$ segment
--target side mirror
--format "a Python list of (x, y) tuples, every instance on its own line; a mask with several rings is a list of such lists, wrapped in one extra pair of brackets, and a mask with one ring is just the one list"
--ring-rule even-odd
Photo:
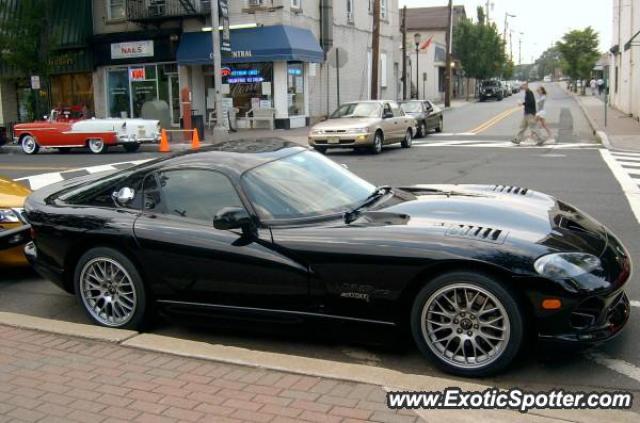
[(220, 210), (215, 215), (213, 224), (215, 229), (224, 230), (241, 229), (244, 231), (242, 232), (251, 230), (253, 226), (252, 220), (248, 213), (244, 208), (232, 207), (228, 207)]
[(135, 195), (135, 191), (131, 188), (127, 187), (122, 187), (119, 191), (112, 193), (112, 197), (117, 204), (124, 207), (134, 199)]

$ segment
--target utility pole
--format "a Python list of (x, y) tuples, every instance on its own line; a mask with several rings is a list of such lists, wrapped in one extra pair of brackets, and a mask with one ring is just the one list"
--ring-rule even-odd
[(445, 84), (445, 107), (450, 107), (451, 103), (452, 85), (452, 49), (453, 15), (453, 9), (452, 0), (449, 0), (448, 7), (448, 28), (446, 36), (447, 51), (446, 56)]
[(372, 45), (372, 58), (371, 81), (371, 99), (375, 100), (379, 98), (379, 76), (380, 42), (381, 0), (373, 0), (373, 22)]
[(520, 35), (519, 40), (519, 46), (518, 59), (519, 65), (522, 65), (522, 37), (524, 34), (525, 33), (521, 32), (518, 34)]
[(487, 0), (486, 3), (486, 22), (489, 23), (490, 23), (490, 9), (492, 5), (492, 4), (491, 0)]
[(509, 45), (510, 61), (513, 62), (513, 50), (512, 39), (513, 31), (512, 29), (509, 33)]
[(219, 29), (219, 9), (218, 0), (210, 1), (211, 7), (212, 35), (213, 63), (214, 83), (215, 87), (214, 96), (214, 100), (216, 115), (216, 123), (215, 123), (213, 136), (216, 141), (224, 140), (227, 136), (227, 132), (223, 123), (225, 119), (222, 101), (221, 90), (222, 83), (221, 64), (220, 34)]
[(402, 12), (402, 78), (403, 94), (402, 96), (403, 100), (407, 100), (407, 46), (407, 33), (406, 20), (407, 6), (405, 5)]

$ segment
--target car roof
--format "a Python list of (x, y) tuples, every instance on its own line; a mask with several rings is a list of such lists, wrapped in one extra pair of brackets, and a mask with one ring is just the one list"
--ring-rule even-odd
[(176, 167), (187, 166), (211, 168), (224, 168), (239, 175), (248, 170), (261, 165), (308, 149), (297, 144), (280, 138), (262, 138), (260, 139), (243, 139), (223, 142), (194, 151), (184, 152), (148, 163), (151, 167)]

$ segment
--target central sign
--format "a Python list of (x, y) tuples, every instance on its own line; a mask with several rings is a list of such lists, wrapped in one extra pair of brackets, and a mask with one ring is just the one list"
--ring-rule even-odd
[(140, 41), (115, 43), (111, 43), (111, 59), (122, 59), (146, 57), (150, 57), (154, 56), (154, 44), (153, 40), (144, 40)]

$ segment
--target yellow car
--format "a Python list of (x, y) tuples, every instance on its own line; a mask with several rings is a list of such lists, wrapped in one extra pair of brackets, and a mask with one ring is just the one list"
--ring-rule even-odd
[(25, 199), (31, 192), (29, 189), (11, 180), (0, 177), (0, 269), (8, 267), (27, 266), (28, 263), (24, 254), (24, 245), (30, 241), (30, 225), (27, 224), (22, 215), (22, 209)]

